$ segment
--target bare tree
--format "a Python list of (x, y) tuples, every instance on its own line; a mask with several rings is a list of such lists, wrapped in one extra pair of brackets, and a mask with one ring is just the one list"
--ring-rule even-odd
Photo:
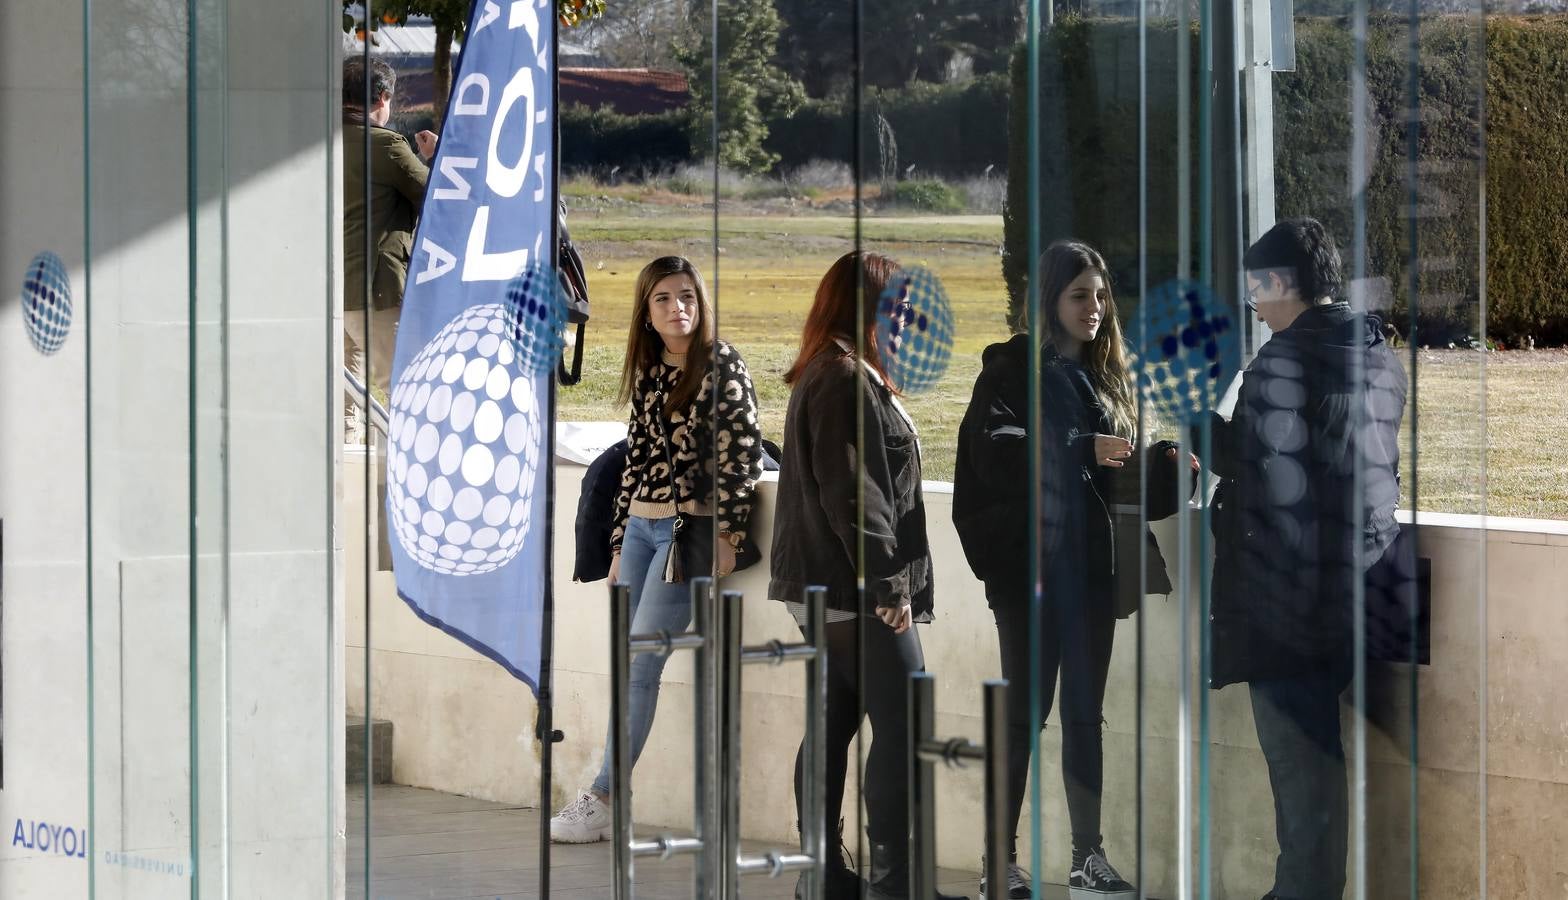
[(615, 0), (601, 17), (584, 23), (580, 30), (580, 40), (600, 55), (610, 66), (679, 70), (675, 49), (694, 45), (699, 40), (701, 21), (691, 15), (687, 4), (681, 0)]

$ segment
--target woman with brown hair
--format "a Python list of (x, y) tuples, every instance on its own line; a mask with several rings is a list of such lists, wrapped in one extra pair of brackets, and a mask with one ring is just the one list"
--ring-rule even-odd
[[(917, 433), (875, 354), (859, 349), (875, 346), (875, 311), (881, 292), (898, 269), (895, 261), (874, 253), (851, 252), (833, 263), (819, 285), (803, 331), (800, 351), (784, 378), (792, 389), (786, 417), (771, 554), (770, 598), (787, 603), (799, 624), (804, 621), (803, 592), (809, 584), (826, 587), (828, 661), (826, 810), (831, 821), (842, 807), (851, 746), (864, 718), (870, 716), (873, 738), (863, 778), (871, 853), (869, 896), (875, 900), (903, 900), (909, 896), (907, 702), (909, 674), (925, 668), (919, 639), (912, 625), (932, 621), (932, 565), (927, 542)], [(853, 869), (835, 853), (826, 870), (827, 898), (860, 898), (861, 882)], [(795, 790), (799, 818), (804, 745), (796, 759)]]
[[(639, 275), (618, 402), (631, 404), (626, 462), (615, 503), (609, 581), (630, 586), (631, 634), (685, 631), (691, 616), (689, 574), (729, 575), (736, 567), (736, 554), (746, 540), (763, 456), (754, 389), (742, 357), (731, 346), (714, 338), (714, 316), (703, 279), (690, 260), (671, 255), (654, 260)], [(551, 820), (551, 839), (558, 842), (581, 843), (608, 839), (611, 834), (609, 749), (593, 785)], [(628, 715), (633, 766), (643, 749), (653, 722), (665, 655), (640, 653), (631, 661)]]
[[(1011, 685), (1008, 695), (1008, 817), (1015, 842), (1029, 772), (1031, 735), (1043, 728), (1060, 680), (1062, 767), (1073, 847), (1068, 882), (1074, 897), (1132, 898), (1137, 891), (1107, 860), (1100, 827), (1103, 780), (1102, 714), (1117, 619), (1136, 611), (1144, 589), (1154, 594), (1171, 589), (1157, 548), (1134, 507), (1130, 522), (1119, 521), (1118, 502), (1138, 503), (1140, 464), (1150, 467), (1150, 520), (1175, 512), (1177, 447), (1162, 441), (1136, 456), (1138, 409), (1108, 270), (1100, 254), (1082, 242), (1054, 242), (1041, 257), (1038, 294), (1044, 327), (989, 347), (959, 434), (954, 491), (954, 524), (973, 572), (982, 580), (996, 622), (1003, 674)], [(1014, 847), (1007, 885), (982, 885), (982, 898), (1020, 900), (1033, 897), (1031, 877), (1018, 866)], [(1032, 442), (1029, 398), (1031, 341), (1039, 344), (1039, 433)], [(1029, 455), (1038, 459), (1039, 525), (1037, 544), (1030, 545)], [(1142, 584), (1137, 577), (1140, 539), (1149, 541), (1149, 578)], [(1030, 613), (1037, 583), (1041, 590), (1037, 632)], [(1031, 679), (1037, 682), (1042, 708), (1032, 712)]]

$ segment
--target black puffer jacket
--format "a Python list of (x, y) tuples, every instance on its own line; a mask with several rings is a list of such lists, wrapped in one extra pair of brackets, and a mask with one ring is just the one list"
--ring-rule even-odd
[[(1041, 436), (1037, 469), (1041, 516), (1038, 535), (1039, 575), (1046, 592), (1093, 590), (1098, 597), (1110, 597), (1120, 617), (1136, 611), (1142, 593), (1167, 593), (1171, 588), (1159, 550), (1147, 528), (1140, 525), (1140, 465), (1150, 466), (1147, 520), (1161, 519), (1176, 511), (1176, 463), (1165, 455), (1172, 443), (1156, 443), (1118, 469), (1099, 466), (1094, 456), (1094, 436), (1114, 431), (1082, 368), (1064, 359), (1048, 347), (1043, 349), (1040, 370)], [(1026, 488), (1030, 452), (1028, 406), (1029, 336), (1021, 334), (983, 351), (983, 367), (959, 431), (954, 490), (953, 520), (970, 567), (985, 584), (989, 603), (1025, 603), (1030, 595), (1029, 492)], [(1148, 545), (1146, 580), (1137, 578), (1139, 534)]]
[[(1228, 422), (1212, 414), (1214, 472), (1222, 478), (1210, 520), (1216, 541), (1212, 599), (1213, 686), (1296, 675), (1348, 657), (1351, 647), (1351, 604), (1355, 585), (1399, 533), (1394, 514), (1399, 492), (1397, 438), (1407, 396), (1406, 373), (1380, 336), (1378, 319), (1353, 313), (1345, 303), (1312, 307), (1265, 343), (1245, 372), (1233, 418)], [(1358, 485), (1356, 458), (1363, 460)]]
[[(877, 607), (895, 606), (908, 599), (915, 622), (931, 622), (933, 606), (932, 568), (921, 485), (921, 465), (916, 432), (886, 386), (861, 366), (854, 354), (834, 349), (814, 357), (793, 387), (787, 411), (775, 507), (769, 596), (778, 601), (800, 601), (808, 584), (827, 587), (827, 603), (832, 609), (873, 614)], [(859, 597), (857, 562), (863, 545), (865, 596)], [(857, 433), (857, 410), (863, 413), (864, 431)]]

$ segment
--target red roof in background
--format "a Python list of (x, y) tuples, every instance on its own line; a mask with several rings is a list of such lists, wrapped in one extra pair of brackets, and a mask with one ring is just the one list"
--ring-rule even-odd
[(562, 67), (559, 71), (559, 100), (561, 104), (579, 103), (594, 108), (609, 106), (617, 112), (628, 115), (663, 112), (684, 107), (690, 96), (687, 78), (683, 73), (648, 69), (611, 69)]
[[(635, 68), (623, 69), (562, 67), (559, 71), (561, 105), (577, 103), (593, 108), (609, 106), (617, 112), (628, 115), (662, 112), (683, 107), (690, 97), (687, 79), (684, 73)], [(431, 104), (433, 77), (425, 60), (419, 63), (399, 67), (394, 111)]]

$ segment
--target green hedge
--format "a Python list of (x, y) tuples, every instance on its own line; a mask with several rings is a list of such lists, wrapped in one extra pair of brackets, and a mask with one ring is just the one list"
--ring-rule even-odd
[[(994, 164), (999, 175), (1007, 160), (1008, 79), (1000, 72), (959, 84), (943, 85), (915, 82), (898, 91), (867, 90), (862, 121), (863, 150), (868, 181), (876, 179), (878, 163), (876, 117), (879, 111), (888, 121), (897, 143), (899, 173), (913, 163), (917, 176), (974, 175)], [(603, 172), (618, 164), (624, 172), (652, 172), (699, 160), (704, 154), (692, 148), (685, 111), (651, 115), (624, 116), (606, 108), (595, 109), (574, 105), (561, 110), (563, 167), (568, 171)], [(782, 157), (775, 169), (785, 171), (814, 160), (853, 162), (853, 107), (843, 100), (810, 100), (791, 117), (769, 120), (765, 149)]]
[(560, 115), (562, 168), (570, 173), (586, 171), (603, 174), (617, 165), (626, 174), (657, 172), (693, 160), (686, 111), (639, 115), (624, 115), (605, 107), (594, 109), (578, 104), (563, 107)]
[[(899, 172), (913, 163), (917, 175), (975, 175), (993, 164), (999, 174), (1007, 162), (1008, 78), (1000, 72), (957, 84), (914, 82), (899, 90), (867, 90), (863, 102), (861, 121), (862, 152), (868, 181), (877, 178), (878, 159), (876, 119), (878, 112), (887, 119), (897, 145)], [(853, 162), (854, 109), (848, 101), (840, 100), (810, 100), (789, 119), (771, 121), (765, 147), (781, 156), (780, 168), (786, 169), (817, 159)]]
[[(1418, 82), (1421, 130), (1412, 162), (1407, 133), (1410, 81), (1408, 25), (1398, 18), (1370, 22), (1367, 57), (1369, 167), (1365, 188), (1367, 272), (1390, 281), (1397, 325), (1407, 331), (1413, 239), (1419, 292), (1418, 341), (1438, 343), (1478, 333), (1481, 141), (1479, 131), (1482, 69), (1475, 19), (1436, 16), (1420, 22)], [(1560, 18), (1491, 18), (1485, 32), (1487, 332), (1510, 343), (1526, 333), (1546, 342), (1568, 342), (1568, 105), (1568, 22)], [(1041, 47), (1041, 93), (1037, 132), (1043, 239), (1074, 235), (1101, 247), (1123, 296), (1131, 297), (1138, 275), (1138, 34), (1134, 22), (1068, 19), (1057, 24)], [(1355, 213), (1350, 187), (1352, 41), (1348, 21), (1306, 17), (1297, 21), (1297, 71), (1273, 75), (1276, 215), (1316, 215), (1340, 240), (1349, 277)], [(1148, 33), (1147, 282), (1156, 285), (1176, 272), (1176, 28), (1155, 22)], [(1028, 129), (1013, 128), (1004, 263), (1013, 317), (1023, 302), (1028, 262), (1027, 185)], [(1013, 66), (1012, 122), (1025, 121), (1027, 63), (1020, 53)], [(1192, 108), (1193, 191), (1198, 189), (1197, 94)], [(1415, 162), (1418, 214), (1410, 217), (1411, 163)], [(1191, 34), (1193, 84), (1198, 84), (1199, 43)], [(1235, 204), (1235, 190), (1220, 190), (1216, 202)], [(1217, 178), (1222, 189), (1236, 179), (1222, 172)], [(1201, 246), (1198, 223), (1193, 221), (1194, 244)]]

